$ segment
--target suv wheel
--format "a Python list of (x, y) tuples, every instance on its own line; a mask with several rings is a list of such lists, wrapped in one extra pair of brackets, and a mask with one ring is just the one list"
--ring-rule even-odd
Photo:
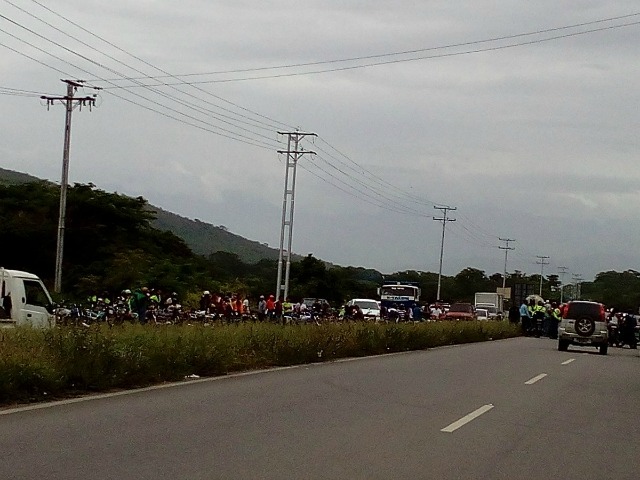
[(561, 351), (566, 351), (568, 350), (569, 342), (566, 340), (564, 340), (560, 339), (558, 345), (558, 350)]
[(608, 344), (606, 343), (604, 343), (600, 345), (599, 349), (599, 353), (602, 355), (607, 355), (608, 348)]
[(586, 337), (590, 336), (594, 333), (595, 329), (595, 323), (592, 318), (583, 317), (575, 321), (575, 327), (576, 333), (581, 336)]

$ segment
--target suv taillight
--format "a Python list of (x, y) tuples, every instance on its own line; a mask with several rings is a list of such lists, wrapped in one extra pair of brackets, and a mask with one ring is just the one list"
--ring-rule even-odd
[(603, 304), (600, 304), (600, 321), (605, 322), (606, 322), (606, 315), (605, 308)]
[(562, 314), (562, 318), (564, 319), (568, 318), (569, 304), (567, 304), (563, 306), (565, 307), (561, 307)]

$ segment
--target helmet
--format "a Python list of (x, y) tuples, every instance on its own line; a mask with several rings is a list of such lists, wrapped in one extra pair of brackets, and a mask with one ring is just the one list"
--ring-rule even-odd
[(126, 294), (131, 294), (131, 290), (129, 289), (125, 289), (124, 292)]
[(203, 295), (210, 295), (210, 292), (207, 290), (206, 289), (203, 293)]

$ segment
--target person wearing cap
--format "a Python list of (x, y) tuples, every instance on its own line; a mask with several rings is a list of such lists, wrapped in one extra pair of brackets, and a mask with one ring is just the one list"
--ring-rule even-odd
[(275, 299), (274, 295), (270, 295), (266, 302), (266, 313), (269, 319), (273, 319), (275, 316)]
[(146, 317), (147, 310), (149, 303), (149, 289), (146, 287), (142, 287), (141, 289), (137, 289), (132, 295), (132, 300), (131, 304), (132, 310), (138, 314), (138, 319), (141, 324), (145, 324), (147, 320)]
[(205, 311), (205, 313), (209, 313), (209, 312), (211, 305), (211, 295), (209, 291), (205, 290), (202, 295), (199, 302), (199, 306), (201, 311)]
[(261, 295), (258, 304), (258, 320), (260, 321), (264, 321), (266, 317), (267, 307), (266, 301), (264, 295)]

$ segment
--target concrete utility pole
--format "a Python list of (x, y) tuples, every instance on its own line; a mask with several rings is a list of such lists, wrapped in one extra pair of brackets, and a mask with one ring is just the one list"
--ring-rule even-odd
[(535, 257), (539, 259), (539, 260), (535, 262), (540, 265), (541, 265), (540, 286), (539, 291), (539, 296), (542, 297), (543, 276), (543, 272), (544, 266), (549, 264), (549, 262), (545, 261), (551, 257), (547, 256), (538, 255)]
[(444, 244), (446, 223), (456, 221), (456, 219), (452, 219), (448, 218), (448, 212), (457, 210), (457, 207), (441, 206), (434, 206), (434, 209), (440, 210), (443, 212), (443, 216), (439, 218), (433, 217), (433, 220), (442, 222), (442, 234), (440, 254), (439, 269), (437, 289), (437, 296), (436, 301), (440, 301), (442, 268), (443, 258)]
[(579, 274), (575, 274), (572, 276), (575, 286), (575, 294), (576, 300), (580, 300), (581, 294), (580, 288), (580, 284), (583, 280), (582, 276)]
[(559, 266), (558, 269), (560, 273), (561, 282), (561, 286), (560, 291), (561, 292), (560, 297), (560, 302), (562, 305), (564, 297), (563, 295), (564, 287), (564, 277), (568, 269), (567, 267), (563, 266)]
[(515, 239), (501, 238), (499, 238), (499, 240), (505, 242), (507, 246), (498, 246), (498, 248), (505, 251), (504, 273), (502, 286), (504, 289), (506, 285), (507, 269), (507, 263), (508, 251), (513, 249), (514, 251), (515, 247), (509, 247), (509, 243), (515, 241)]
[[(74, 97), (74, 94), (78, 87), (83, 87), (84, 81), (62, 80), (67, 86), (67, 95), (63, 97), (55, 97), (41, 96), (41, 99), (47, 100), (47, 109), (57, 101), (66, 104), (65, 136), (64, 141), (60, 199), (59, 218), (57, 239), (56, 258), (54, 292), (61, 293), (62, 277), (62, 266), (64, 246), (64, 235), (66, 215), (66, 201), (68, 181), (69, 157), (71, 129), (71, 118), (74, 107), (95, 106), (95, 99), (96, 95), (81, 97)], [(97, 89), (99, 87), (91, 87)]]
[[(281, 154), (287, 154), (282, 215), (280, 243), (277, 276), (277, 283), (275, 295), (277, 299), (283, 291), (282, 301), (284, 301), (288, 298), (290, 266), (291, 265), (292, 243), (294, 213), (295, 195), (296, 168), (298, 159), (305, 154), (311, 154), (315, 155), (315, 152), (298, 150), (299, 141), (306, 136), (316, 136), (316, 133), (305, 133), (297, 131), (293, 132), (278, 132), (279, 134), (288, 136), (287, 151), (277, 150)], [(284, 285), (282, 281), (283, 265), (286, 255), (286, 261)], [(285, 233), (288, 238), (286, 252), (284, 248), (285, 238)], [(291, 170), (291, 187), (289, 183), (290, 175)]]

